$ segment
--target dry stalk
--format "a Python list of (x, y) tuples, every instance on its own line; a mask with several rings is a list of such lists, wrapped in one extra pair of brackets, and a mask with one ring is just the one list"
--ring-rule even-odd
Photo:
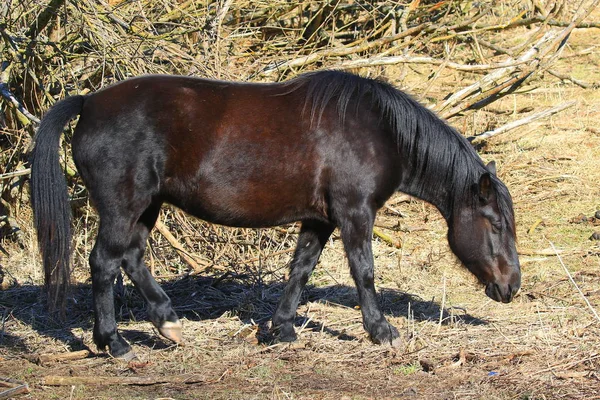
[(569, 280), (574, 287), (582, 298), (598, 322), (600, 322), (600, 317), (585, 295), (574, 280), (571, 274), (566, 266), (563, 261), (562, 258), (556, 249), (553, 243), (549, 239), (548, 241), (550, 245), (554, 251), (562, 267), (569, 279)]

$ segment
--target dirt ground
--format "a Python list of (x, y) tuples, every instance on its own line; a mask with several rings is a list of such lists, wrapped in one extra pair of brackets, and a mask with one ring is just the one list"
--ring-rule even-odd
[[(159, 338), (145, 316), (143, 303), (126, 281), (119, 297), (120, 329), (140, 359), (129, 364), (98, 352), (92, 342), (91, 291), (84, 261), (78, 262), (79, 285), (75, 287), (67, 325), (52, 319), (44, 312), (40, 287), (41, 269), (34, 247), (33, 233), (24, 229), (29, 249), (8, 248), (11, 255), (1, 263), (19, 284), (0, 291), (0, 309), (3, 313), (0, 335), (0, 376), (29, 384), (30, 393), (15, 398), (49, 399), (248, 398), (309, 399), (423, 398), (430, 399), (470, 398), (495, 399), (600, 399), (600, 319), (595, 312), (600, 312), (600, 242), (589, 238), (600, 229), (600, 218), (591, 218), (600, 207), (600, 91), (584, 88), (546, 74), (542, 83), (518, 96), (510, 96), (469, 117), (453, 119), (452, 124), (468, 135), (521, 118), (529, 106), (539, 109), (575, 99), (576, 105), (556, 115), (490, 139), (479, 151), (485, 161), (494, 160), (514, 199), (524, 286), (511, 304), (498, 304), (487, 298), (475, 279), (456, 261), (446, 245), (444, 220), (432, 206), (397, 194), (380, 213), (377, 226), (403, 244), (398, 248), (374, 237), (377, 285), (388, 319), (400, 329), (404, 340), (399, 348), (372, 345), (363, 329), (355, 291), (337, 233), (327, 246), (297, 313), (298, 343), (269, 345), (264, 339), (268, 319), (281, 292), (296, 228), (245, 233), (264, 244), (264, 254), (275, 253), (279, 255), (230, 270), (214, 268), (201, 275), (163, 276), (162, 281), (184, 323), (185, 346), (173, 346)], [(570, 38), (565, 57), (553, 69), (589, 83), (600, 83), (600, 55), (597, 42), (598, 30), (578, 29)], [(404, 73), (390, 69), (384, 74), (394, 83), (416, 94), (422, 89), (416, 68)], [(88, 349), (94, 353), (90, 357), (68, 361), (39, 361), (40, 354), (60, 354)], [(50, 386), (55, 377), (84, 379), (84, 384)], [(271, 231), (285, 236), (282, 246), (268, 244)], [(78, 239), (81, 261), (89, 251), (89, 241)], [(124, 385), (129, 378), (148, 378), (144, 385)], [(112, 378), (124, 378), (123, 382), (101, 385)], [(160, 269), (160, 256), (148, 261)], [(451, 71), (439, 81), (452, 83)], [(440, 97), (451, 90), (439, 84)], [(228, 230), (231, 239), (240, 231)]]

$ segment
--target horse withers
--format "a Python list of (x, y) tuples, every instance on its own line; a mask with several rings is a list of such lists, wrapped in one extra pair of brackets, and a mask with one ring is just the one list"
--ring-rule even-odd
[(226, 82), (188, 77), (152, 75), (129, 79), (89, 95), (70, 97), (56, 104), (45, 116), (38, 130), (33, 156), (31, 180), (32, 203), (51, 307), (65, 310), (65, 290), (70, 278), (70, 205), (58, 152), (63, 127), (73, 118), (80, 115), (72, 140), (73, 159), (100, 217), (98, 236), (90, 257), (95, 321), (93, 336), (98, 348), (108, 348), (112, 356), (129, 356), (131, 348), (118, 332), (115, 318), (113, 284), (121, 266), (147, 303), (148, 316), (163, 336), (180, 343), (182, 327), (169, 299), (145, 266), (143, 256), (147, 238), (157, 219), (162, 204), (168, 202), (203, 220), (228, 226), (268, 227), (300, 220), (302, 224), (288, 282), (271, 322), (278, 341), (295, 341), (294, 319), (300, 296), (332, 231), (338, 226), (356, 286), (365, 329), (374, 343), (393, 343), (399, 336), (398, 330), (387, 322), (376, 297), (371, 239), (376, 212), (394, 192), (401, 191), (436, 205), (448, 224), (448, 244), (461, 261), (485, 286), (485, 294), (497, 301), (509, 303), (520, 286), (521, 273), (515, 245), (515, 228), (512, 203), (507, 187), (497, 178), (494, 164), (486, 166), (463, 136), (406, 94), (385, 83), (342, 72), (325, 71), (306, 74), (284, 83), (260, 84)]

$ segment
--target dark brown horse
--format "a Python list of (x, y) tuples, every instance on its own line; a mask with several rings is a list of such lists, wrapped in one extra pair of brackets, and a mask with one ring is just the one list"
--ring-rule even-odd
[(302, 225), (288, 283), (272, 321), (275, 334), (282, 342), (296, 339), (293, 323), (300, 295), (332, 231), (338, 226), (357, 288), (365, 328), (375, 343), (390, 343), (400, 336), (383, 315), (375, 292), (371, 240), (375, 213), (396, 190), (404, 192), (434, 204), (447, 221), (449, 245), (461, 261), (485, 286), (486, 295), (495, 300), (509, 303), (520, 286), (520, 267), (515, 246), (515, 231), (512, 203), (508, 190), (496, 176), (494, 165), (484, 165), (469, 143), (461, 135), (406, 94), (385, 83), (339, 72), (326, 71), (303, 75), (289, 82), (272, 84), (235, 83), (176, 76), (147, 76), (127, 80), (88, 96), (74, 96), (58, 103), (47, 113), (40, 126), (34, 151), (31, 181), (33, 206), (51, 304), (63, 309), (69, 274), (70, 242), (70, 210), (67, 189), (59, 161), (59, 142), (64, 125), (75, 116), (81, 115), (72, 140), (73, 158), (101, 219), (97, 240), (90, 257), (95, 317), (94, 339), (99, 348), (108, 347), (114, 357), (129, 354), (130, 346), (119, 334), (115, 320), (113, 285), (121, 266), (147, 302), (149, 318), (164, 336), (179, 343), (182, 327), (167, 295), (155, 281), (142, 261), (147, 238), (165, 201), (207, 221), (237, 227), (267, 227), (301, 220)]

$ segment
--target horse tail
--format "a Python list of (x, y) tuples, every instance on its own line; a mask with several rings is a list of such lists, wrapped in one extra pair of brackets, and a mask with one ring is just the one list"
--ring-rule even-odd
[(70, 279), (71, 211), (67, 185), (59, 157), (60, 138), (66, 124), (73, 118), (81, 113), (85, 97), (80, 95), (70, 97), (59, 102), (46, 113), (37, 131), (34, 148), (32, 152), (32, 159), (30, 188), (35, 227), (37, 231), (38, 246), (42, 255), (44, 270), (46, 290), (48, 294), (48, 307), (53, 312), (58, 311), (64, 318), (66, 305), (67, 291)]

